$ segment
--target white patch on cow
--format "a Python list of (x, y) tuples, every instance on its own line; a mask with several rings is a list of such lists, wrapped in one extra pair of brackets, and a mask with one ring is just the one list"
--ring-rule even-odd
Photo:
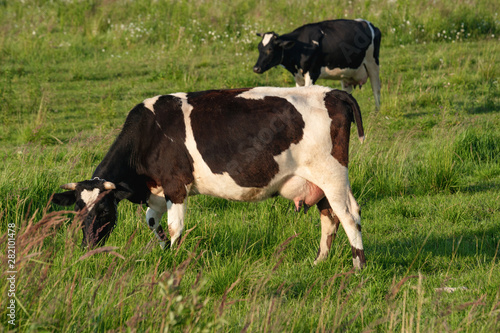
[(295, 176), (293, 176), (285, 182), (283, 184), (280, 188), (279, 191), (280, 195), (287, 199), (292, 200), (294, 200), (298, 193), (305, 193), (307, 189), (307, 180), (301, 177)]
[(179, 92), (177, 93), (169, 94), (172, 96), (178, 97), (178, 98), (182, 99), (186, 99), (187, 97), (187, 93)]
[(368, 26), (370, 29), (372, 37), (372, 46), (374, 42), (375, 33), (372, 26), (370, 22), (366, 21), (368, 25)]
[(92, 191), (88, 190), (83, 190), (81, 193), (81, 198), (85, 204), (89, 212), (93, 207), (94, 207), (96, 199), (98, 198), (100, 192), (98, 188), (94, 188)]
[(184, 226), (185, 204), (174, 204), (168, 200), (167, 204), (168, 210), (168, 230), (170, 235), (171, 241), (171, 247), (173, 246), (182, 233)]
[(302, 109), (311, 107), (311, 106), (324, 109), (324, 97), (327, 92), (333, 90), (330, 88), (317, 85), (297, 88), (297, 87), (286, 88), (274, 87), (256, 87), (237, 95), (237, 97), (249, 99), (261, 100), (268, 96), (279, 97), (286, 99), (291, 103), (295, 105), (298, 111), (302, 113)]
[(319, 42), (314, 40), (312, 40), (312, 43), (319, 46)]
[(306, 72), (304, 75), (304, 84), (305, 86), (309, 86), (313, 85), (313, 83), (309, 72)]
[(157, 101), (161, 95), (159, 95), (154, 97), (146, 99), (143, 102), (144, 106), (150, 110), (154, 113), (155, 113), (154, 109), (154, 105)]
[(375, 33), (370, 22), (364, 19), (360, 18), (356, 19), (355, 20), (355, 21), (360, 22), (366, 22), (371, 32), (372, 40), (372, 44), (375, 36)]
[[(163, 215), (163, 212), (159, 212), (155, 210), (150, 207), (148, 207), (146, 213), (146, 222), (149, 228), (153, 230), (155, 232), (160, 224), (161, 219)], [(154, 223), (154, 224), (151, 223), (151, 219), (153, 219)]]
[[(165, 199), (163, 188), (159, 186), (150, 189), (151, 193), (148, 202), (148, 209), (146, 213), (146, 222), (150, 228), (152, 228), (156, 236), (159, 241), (162, 248), (165, 248), (165, 243), (158, 234), (157, 229), (160, 224), (161, 218), (166, 211), (168, 215), (168, 229), (171, 240), (171, 246), (173, 246), (180, 236), (184, 228), (185, 204), (173, 204), (172, 202)], [(148, 224), (151, 218), (153, 218), (155, 222), (154, 226), (152, 227)]]
[(346, 226), (345, 222), (343, 225), (345, 231), (352, 246), (353, 246), (358, 249), (363, 249), (363, 245), (362, 241), (361, 234), (357, 228), (357, 223), (355, 224), (350, 225)]
[(160, 187), (152, 188), (150, 189), (151, 193), (151, 194), (147, 202), (149, 207), (153, 209), (158, 212), (164, 213), (167, 212), (167, 203), (164, 196), (163, 189), (161, 186)]
[[(331, 247), (331, 243), (336, 236), (338, 226), (335, 222), (331, 214), (324, 215), (323, 213), (320, 214), (321, 228), (321, 235), (319, 251), (316, 259), (313, 264), (316, 264), (327, 257)], [(330, 245), (329, 243), (330, 238)]]
[(366, 83), (368, 78), (368, 74), (365, 66), (362, 64), (359, 68), (355, 69), (347, 68), (343, 69), (337, 68), (331, 69), (327, 67), (322, 67), (319, 79), (324, 79), (341, 80), (342, 84), (342, 89), (350, 94), (354, 86), (361, 86)]
[(305, 86), (305, 82), (304, 77), (301, 72), (300, 70), (299, 72), (295, 73), (294, 78), (296, 82), (296, 87), (298, 87)]
[(262, 41), (262, 45), (265, 46), (270, 42), (273, 36), (273, 34), (265, 34)]
[[(164, 212), (159, 212), (155, 210), (150, 207), (149, 206), (146, 212), (146, 223), (148, 227), (152, 230), (158, 241), (162, 249), (165, 249), (166, 245), (166, 241), (163, 240), (158, 232), (158, 228), (160, 227), (161, 218), (162, 218)], [(153, 219), (155, 225), (151, 225), (151, 219)], [(163, 201), (166, 203), (165, 199), (163, 197)]]
[(342, 80), (357, 82), (365, 80), (365, 83), (368, 76), (365, 68), (362, 64), (359, 68), (351, 69), (353, 68), (333, 68), (333, 69), (326, 67), (321, 67), (321, 71), (320, 76), (321, 79)]

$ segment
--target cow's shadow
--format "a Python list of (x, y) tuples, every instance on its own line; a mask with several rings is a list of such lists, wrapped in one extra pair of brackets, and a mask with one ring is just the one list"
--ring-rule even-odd
[[(398, 267), (405, 271), (411, 266), (411, 270), (430, 271), (438, 269), (440, 265), (449, 265), (451, 261), (465, 264), (474, 262), (479, 259), (484, 262), (491, 262), (500, 255), (498, 246), (500, 241), (500, 224), (494, 222), (494, 214), (500, 215), (500, 211), (491, 211), (492, 218), (489, 222), (483, 218), (474, 225), (460, 227), (453, 233), (437, 228), (427, 231), (423, 229), (416, 231), (401, 232), (396, 230), (388, 232), (400, 232), (400, 237), (380, 237), (381, 230), (369, 235), (369, 227), (364, 227), (363, 232), (367, 234), (364, 243), (368, 264), (374, 263), (384, 269), (391, 269)], [(312, 247), (307, 255), (313, 255), (319, 245), (321, 232), (318, 213), (313, 206), (303, 221), (299, 216), (305, 215), (293, 211), (292, 204), (288, 205), (285, 199), (276, 202), (288, 213), (282, 213), (276, 218), (281, 218), (287, 214), (300, 214), (293, 218), (289, 216), (289, 224), (301, 224), (314, 223), (313, 231), (307, 231), (307, 236), (299, 236), (293, 242), (301, 242), (300, 248)], [(227, 232), (246, 233), (243, 237), (236, 235), (230, 236), (231, 247), (242, 249), (250, 246), (252, 251), (264, 252), (269, 250), (262, 244), (263, 238), (273, 238), (271, 230), (263, 230), (259, 228), (249, 228), (244, 230), (231, 230)], [(205, 209), (212, 210), (228, 209), (240, 210), (255, 205), (261, 205), (266, 203), (253, 204), (238, 203), (216, 198), (210, 198), (204, 201)], [(350, 247), (343, 229), (340, 228), (337, 238), (334, 242), (330, 256), (336, 256), (326, 260), (338, 260), (339, 255), (349, 258)], [(474, 186), (467, 188), (467, 192), (480, 192), (489, 190), (499, 184), (488, 184), (480, 186)], [(229, 240), (226, 234), (216, 234), (212, 240), (216, 244), (223, 244)], [(249, 216), (247, 223), (258, 224), (254, 211), (254, 216)], [(274, 199), (270, 199), (268, 209), (272, 204)], [(410, 220), (404, 223), (417, 223)], [(368, 223), (366, 219), (362, 218), (362, 222)], [(310, 236), (310, 240), (303, 239)], [(231, 258), (230, 253), (225, 254)], [(276, 243), (276, 248), (281, 244)], [(295, 226), (300, 229), (300, 225)]]
[(367, 254), (367, 262), (371, 262), (383, 269), (395, 269), (403, 273), (409, 270), (414, 272), (431, 273), (441, 269), (446, 269), (453, 264), (453, 270), (461, 269), (470, 265), (475, 265), (480, 262), (485, 265), (490, 265), (499, 257), (498, 248), (500, 241), (500, 224), (492, 222), (487, 225), (469, 231), (465, 230), (451, 234), (445, 234), (435, 231), (430, 231), (427, 235), (423, 232), (412, 236), (402, 236), (396, 240), (392, 239), (387, 241), (382, 238), (371, 242), (364, 242)]

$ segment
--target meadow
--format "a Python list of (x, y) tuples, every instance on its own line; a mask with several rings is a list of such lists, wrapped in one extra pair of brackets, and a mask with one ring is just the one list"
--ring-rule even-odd
[[(29, 332), (435, 332), (445, 331), (488, 332), (500, 331), (500, 105), (500, 5), (497, 1), (437, 0), (429, 3), (393, 0), (356, 0), (344, 1), (308, 0), (158, 1), (152, 0), (0, 0), (0, 272), (0, 331)], [(257, 57), (258, 32), (286, 33), (303, 24), (329, 19), (360, 17), (369, 20), (382, 31), (381, 57), (382, 107), (376, 112), (369, 84), (352, 92), (361, 107), (366, 136), (363, 145), (351, 137), (349, 173), (354, 195), (361, 207), (367, 268), (359, 272), (352, 271), (351, 251), (345, 234), (341, 228), (328, 259), (313, 266), (320, 239), (319, 213), (313, 208), (306, 214), (294, 212), (292, 202), (278, 198), (259, 203), (230, 202), (200, 195), (189, 199), (184, 236), (179, 247), (163, 252), (145, 223), (145, 207), (123, 202), (119, 205), (118, 225), (105, 246), (95, 250), (82, 249), (79, 222), (70, 210), (50, 204), (50, 198), (64, 183), (88, 179), (120, 130), (128, 111), (143, 99), (160, 94), (222, 88), (295, 85), (291, 74), (278, 67), (260, 76), (251, 71)], [(323, 85), (340, 88), (339, 82), (319, 81)]]

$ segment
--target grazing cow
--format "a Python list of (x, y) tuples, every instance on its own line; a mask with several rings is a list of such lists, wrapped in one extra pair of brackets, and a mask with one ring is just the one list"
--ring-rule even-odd
[[(359, 107), (355, 99), (345, 92), (319, 86), (301, 88), (281, 88), (261, 87), (248, 89), (216, 90), (158, 96), (144, 100), (130, 111), (121, 132), (93, 174), (93, 179), (60, 186), (68, 191), (54, 194), (53, 202), (60, 205), (75, 205), (75, 209), (81, 212), (83, 220), (83, 245), (93, 246), (104, 243), (116, 223), (117, 204), (124, 198), (136, 204), (147, 203), (146, 222), (164, 247), (175, 244), (183, 231), (186, 199), (189, 195), (202, 194), (240, 201), (259, 201), (277, 195), (293, 200), (297, 211), (316, 204), (320, 210), (322, 235), (316, 262), (327, 256), (340, 222), (344, 228), (352, 248), (354, 266), (361, 269), (365, 264), (361, 232), (359, 207), (351, 191), (348, 176), (348, 153), (351, 122), (356, 122), (360, 141), (364, 138), (362, 123)], [(160, 224), (161, 216), (168, 211), (168, 225), (169, 241)]]
[(379, 109), (380, 104), (379, 54), (381, 39), (381, 31), (366, 20), (347, 20), (341, 19), (309, 24), (300, 27), (289, 33), (280, 36), (273, 32), (258, 34), (262, 39), (258, 46), (259, 52), (259, 57), (253, 69), (255, 73), (261, 74), (278, 65), (284, 66), (295, 78), (296, 86), (307, 86), (315, 84), (318, 79), (341, 80), (343, 90), (350, 93), (356, 85), (363, 86), (369, 76), (375, 100), (376, 108)]

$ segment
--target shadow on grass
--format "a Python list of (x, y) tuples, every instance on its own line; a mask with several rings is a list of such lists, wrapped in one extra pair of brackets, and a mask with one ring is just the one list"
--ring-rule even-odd
[(492, 100), (489, 100), (484, 103), (480, 105), (475, 106), (471, 108), (467, 109), (467, 113), (470, 114), (479, 114), (496, 113), (500, 112), (500, 103), (496, 103), (496, 102)]
[(440, 270), (447, 270), (453, 265), (451, 271), (458, 272), (471, 266), (476, 266), (480, 263), (486, 266), (491, 265), (499, 260), (500, 226), (498, 223), (493, 223), (483, 228), (476, 228), (472, 231), (457, 232), (451, 235), (436, 234), (433, 230), (426, 235), (423, 233), (413, 236), (399, 238), (389, 241), (379, 240), (372, 246), (367, 246), (367, 261), (377, 260), (376, 264), (380, 265), (382, 269), (396, 270), (402, 273), (419, 271), (423, 273), (434, 273)]
[(493, 189), (499, 189), (500, 187), (500, 182), (496, 181), (492, 181), (490, 182), (482, 182), (478, 184), (470, 185), (466, 186), (461, 189), (462, 192), (472, 193), (476, 193), (489, 191)]

